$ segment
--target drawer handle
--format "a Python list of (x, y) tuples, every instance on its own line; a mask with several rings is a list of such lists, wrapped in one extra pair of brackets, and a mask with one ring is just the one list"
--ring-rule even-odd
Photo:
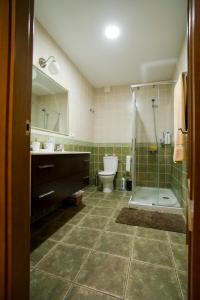
[(46, 165), (39, 165), (38, 168), (41, 169), (52, 168), (56, 165), (52, 164), (48, 164)]
[(83, 162), (87, 162), (86, 163), (91, 161), (89, 160), (83, 160)]
[(46, 193), (39, 195), (38, 198), (41, 199), (54, 193), (56, 192), (53, 190), (51, 191), (50, 191)]

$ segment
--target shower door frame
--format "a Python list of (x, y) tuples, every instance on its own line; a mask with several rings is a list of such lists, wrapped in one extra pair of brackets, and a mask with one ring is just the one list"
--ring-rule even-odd
[[(157, 182), (158, 186), (154, 188), (158, 188), (157, 199), (156, 204), (144, 203), (135, 201), (134, 198), (135, 194), (137, 190), (136, 181), (136, 140), (137, 124), (136, 120), (137, 104), (136, 94), (135, 89), (141, 88), (149, 86), (153, 86), (158, 87), (158, 93), (157, 97), (159, 98), (159, 86), (162, 85), (169, 85), (174, 84), (176, 83), (175, 79), (170, 81), (166, 81), (154, 82), (142, 84), (138, 84), (132, 85), (130, 86), (132, 94), (134, 98), (133, 116), (132, 135), (132, 178), (133, 184), (132, 193), (128, 206), (131, 207), (138, 207), (147, 208), (153, 210), (157, 210), (182, 214), (182, 208), (164, 205), (160, 205), (159, 202), (159, 188), (160, 190), (159, 183), (159, 167), (158, 156), (159, 152), (158, 152), (157, 153), (157, 170), (158, 178)], [(159, 151), (159, 140), (158, 142), (158, 151)], [(158, 99), (159, 103), (160, 99)]]

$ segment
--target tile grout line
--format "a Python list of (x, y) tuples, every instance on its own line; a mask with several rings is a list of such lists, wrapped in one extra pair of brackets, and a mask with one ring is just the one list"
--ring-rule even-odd
[(139, 235), (135, 236), (137, 240), (138, 239), (144, 239), (152, 241), (154, 241), (158, 242), (163, 243), (163, 242), (168, 244), (168, 242), (167, 242), (163, 239), (164, 240), (159, 239), (146, 237), (142, 236), (137, 236)]
[[(104, 226), (100, 235), (95, 242), (87, 258), (83, 263), (80, 268), (79, 271), (75, 277), (73, 281), (76, 283), (79, 276), (81, 272), (88, 260), (90, 256), (94, 253), (99, 253), (108, 255), (117, 257), (125, 259), (127, 258), (111, 254), (107, 252), (102, 252), (95, 249), (96, 246), (98, 242), (106, 231), (107, 226), (109, 223), (111, 219), (111, 217), (109, 217), (105, 225)], [(110, 294), (104, 291), (104, 293), (108, 295), (116, 297), (115, 296), (117, 295)], [(89, 286), (86, 285), (81, 285), (87, 287)], [(116, 299), (124, 299), (119, 297), (119, 298)], [(101, 289), (100, 292), (102, 292)]]
[(128, 260), (131, 258), (124, 256), (122, 256), (108, 252), (103, 251), (91, 248), (87, 248), (82, 246), (78, 246), (75, 244), (71, 244), (67, 243), (69, 244), (59, 243), (63, 245), (74, 246), (85, 249), (86, 250), (90, 250), (91, 252), (91, 249), (93, 253), (107, 254), (108, 255), (119, 258), (126, 260)]
[(72, 282), (69, 288), (66, 292), (67, 293), (63, 296), (62, 300), (66, 300), (65, 299), (67, 300), (67, 298), (66, 298), (68, 294), (72, 291), (73, 287), (73, 283)]
[[(38, 268), (38, 266), (42, 261), (46, 259), (46, 258), (59, 244), (63, 244), (66, 245), (64, 242), (62, 243), (63, 239), (64, 241), (65, 236), (72, 232), (76, 227), (79, 227), (79, 223), (83, 221), (88, 215), (91, 215), (91, 211), (92, 211), (95, 206), (96, 207), (99, 202), (98, 202), (94, 205), (93, 209), (92, 207), (85, 215), (77, 224), (69, 223), (72, 227), (64, 236), (61, 240), (58, 241), (50, 238), (48, 239), (55, 242), (55, 245), (38, 261), (35, 265), (31, 266), (31, 273), (33, 270), (37, 270), (45, 273), (46, 272)], [(89, 252), (83, 263), (81, 265), (79, 270), (72, 283), (75, 281), (79, 274), (82, 268), (87, 261), (91, 253), (92, 254), (94, 252), (99, 252), (94, 249), (93, 249), (98, 241), (101, 237), (106, 231), (106, 228), (111, 219), (114, 217), (114, 212), (115, 214), (117, 208), (116, 206), (112, 214), (106, 219), (108, 219), (104, 227), (104, 230), (99, 229), (99, 231), (102, 231), (100, 235), (97, 240), (93, 246), (93, 248)], [(35, 234), (34, 236), (40, 232), (50, 221), (49, 221), (41, 227)], [(63, 278), (50, 273), (46, 273), (56, 278), (59, 278), (63, 280)], [(86, 249), (88, 250), (88, 248), (86, 248), (76, 245), (74, 245), (74, 246)], [(64, 214), (64, 210), (61, 214), (62, 215)], [(68, 291), (64, 297), (68, 294), (69, 291)], [(91, 193), (92, 194), (96, 193), (95, 192), (95, 191)], [(88, 197), (86, 198), (88, 198), (92, 195), (88, 195)], [(113, 255), (109, 253), (105, 253), (111, 255)], [(115, 294), (110, 296), (114, 296), (115, 298)], [(72, 281), (68, 281), (66, 282), (70, 282)], [(71, 288), (68, 289), (71, 290)], [(121, 298), (116, 298), (119, 299)]]
[[(86, 262), (87, 262), (90, 255), (92, 251), (92, 248), (88, 253), (87, 257), (86, 257), (80, 266), (79, 270), (72, 280), (72, 283), (74, 283), (77, 277), (81, 271)], [(65, 296), (66, 297), (68, 295), (69, 291), (68, 291)]]
[(55, 247), (56, 248), (58, 243), (57, 243), (48, 251), (47, 252), (33, 267), (33, 269), (37, 268), (38, 264), (46, 258), (46, 256), (48, 256), (52, 251), (52, 249), (53, 251)]
[(101, 290), (95, 289), (97, 288), (90, 287), (86, 285), (81, 284), (77, 282), (72, 282), (72, 285), (79, 286), (77, 287), (82, 287), (86, 289), (100, 293), (106, 295), (113, 297), (113, 298), (123, 300), (123, 298), (109, 293)]
[(35, 271), (39, 271), (38, 272), (46, 274), (53, 278), (58, 279), (66, 283), (68, 283), (72, 284), (74, 282), (72, 280), (66, 279), (58, 275), (53, 274), (47, 271), (42, 270), (38, 268), (35, 268)]
[(171, 244), (171, 240), (168, 231), (167, 234), (169, 244), (172, 257), (174, 268), (175, 273), (178, 283), (181, 295), (183, 300), (184, 300), (184, 297), (182, 288), (181, 283), (179, 279), (178, 273), (178, 269), (176, 268), (176, 264), (174, 255)]
[(157, 268), (160, 268), (168, 270), (174, 270), (174, 267), (165, 266), (163, 265), (157, 264), (153, 263), (155, 264), (149, 262), (140, 260), (133, 258), (132, 257), (132, 262), (135, 262), (133, 261), (140, 263), (140, 264), (144, 264), (149, 265), (153, 267), (153, 266)]
[[(91, 248), (87, 257), (80, 267), (80, 268), (76, 275), (74, 279), (75, 282), (78, 277), (83, 267), (88, 260), (88, 259), (90, 255), (90, 253), (91, 255), (93, 251), (97, 242), (101, 237), (103, 234), (103, 230), (95, 242), (92, 248)], [(106, 223), (104, 227), (105, 227), (107, 223)]]
[(134, 234), (132, 238), (131, 254), (129, 259), (129, 263), (127, 273), (126, 280), (124, 288), (124, 299), (126, 299), (128, 287), (128, 284), (130, 276), (131, 267), (133, 254), (134, 248), (134, 241), (136, 236), (137, 228), (137, 226), (134, 231)]
[[(57, 241), (50, 238), (48, 239), (50, 239), (56, 242), (56, 243), (43, 257), (34, 265), (32, 269), (36, 269), (34, 268), (37, 267), (38, 264), (45, 259), (47, 255), (49, 255), (54, 248), (56, 248), (57, 244), (63, 240), (67, 234), (69, 234), (74, 228), (75, 226), (75, 228), (78, 227), (79, 222), (81, 222), (89, 213), (88, 211), (83, 218), (76, 224), (69, 224), (74, 226), (73, 227), (73, 228), (69, 230), (71, 231), (67, 232), (61, 240)], [(40, 230), (42, 230), (43, 227), (47, 225), (46, 223)], [(65, 213), (63, 211), (63, 213), (61, 215)]]
[(103, 234), (103, 230), (102, 232), (99, 236), (95, 242), (93, 246), (90, 250), (87, 257), (81, 265), (79, 270), (73, 280), (73, 282), (77, 282), (77, 280), (79, 276), (79, 275), (83, 268), (86, 264), (90, 256), (94, 251), (95, 245), (96, 245), (98, 240), (100, 239)]
[(115, 295), (110, 294), (107, 292), (100, 290), (84, 285), (80, 284), (81, 283), (76, 282), (73, 280), (69, 280), (62, 277), (48, 272), (37, 268), (35, 270), (39, 272), (47, 275), (53, 278), (61, 280), (63, 282), (68, 283), (70, 284), (69, 288), (63, 298), (64, 299), (71, 291), (74, 286), (82, 287), (92, 291), (98, 292), (100, 293), (114, 297), (116, 299), (122, 299), (122, 298)]
[[(108, 224), (115, 219), (115, 214), (117, 210), (121, 208), (121, 205), (126, 201), (120, 201), (124, 198), (120, 196), (117, 206), (113, 208), (113, 212), (108, 216), (98, 215), (92, 214), (92, 210), (93, 212), (96, 207), (99, 208), (100, 199), (88, 212), (84, 213), (84, 216), (76, 224), (70, 223), (68, 224), (73, 226), (69, 231), (64, 234), (63, 238), (58, 241), (50, 238), (48, 239), (57, 243), (33, 266), (32, 265), (32, 270), (37, 270), (40, 272), (46, 273), (55, 278), (58, 278), (65, 282), (67, 282), (71, 284), (63, 299), (70, 293), (74, 285), (77, 286), (83, 287), (89, 290), (95, 291), (107, 295), (114, 297), (116, 299), (124, 299), (127, 295), (128, 282), (130, 277), (131, 263), (137, 261), (143, 264), (148, 264), (164, 268), (171, 269), (175, 269), (175, 273), (177, 278), (182, 297), (183, 299), (183, 294), (180, 282), (178, 275), (178, 268), (177, 270), (175, 261), (169, 237), (168, 232), (167, 233), (168, 242), (170, 246), (170, 250), (172, 257), (173, 265), (176, 268), (172, 268), (165, 266), (154, 264), (148, 262), (137, 260), (133, 258), (134, 242), (135, 238), (146, 238), (144, 237), (137, 236), (137, 228), (135, 228), (133, 235), (119, 232), (108, 231)], [(129, 261), (125, 278), (123, 286), (124, 291), (123, 294), (123, 298), (119, 296), (114, 295), (107, 292), (90, 287), (77, 282), (76, 281), (89, 258), (93, 253), (100, 253), (125, 259)], [(79, 270), (75, 276), (73, 280), (66, 280), (59, 276), (49, 273), (38, 268), (39, 263), (49, 255), (59, 244), (64, 245), (68, 245), (86, 249), (88, 253), (80, 266)], [(97, 250), (95, 248), (97, 244), (102, 237), (107, 232), (120, 235), (132, 236), (131, 256), (126, 257), (107, 252)], [(86, 228), (100, 232), (99, 236), (91, 248), (89, 248), (82, 246), (65, 242), (63, 242), (64, 238), (77, 228)], [(81, 222), (89, 216), (97, 216), (106, 218), (107, 220), (103, 228), (96, 228), (84, 226), (81, 226)], [(92, 194), (95, 194), (95, 191), (88, 195), (87, 195), (86, 199), (92, 198)], [(110, 201), (112, 204), (112, 199), (100, 198), (103, 200)], [(162, 242), (161, 240), (153, 239), (148, 240), (154, 240)], [(110, 208), (108, 207), (100, 207), (103, 208)]]

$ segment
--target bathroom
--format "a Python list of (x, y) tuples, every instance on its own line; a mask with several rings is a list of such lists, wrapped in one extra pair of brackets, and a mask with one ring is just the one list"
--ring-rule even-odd
[[(163, 59), (159, 59), (156, 49), (163, 40), (161, 33), (155, 44), (151, 43), (152, 56), (145, 62), (148, 57), (145, 49), (138, 75), (128, 69), (131, 75), (122, 67), (122, 75), (117, 76), (113, 70), (115, 62), (109, 55), (115, 55), (115, 47), (119, 52), (127, 50), (120, 45), (129, 38), (123, 30), (124, 15), (117, 17), (122, 21), (119, 37), (114, 40), (101, 36), (97, 46), (89, 42), (90, 37), (86, 36), (86, 43), (82, 45), (81, 38), (89, 29), (90, 23), (87, 19), (87, 12), (79, 2), (67, 1), (63, 6), (75, 11), (76, 18), (69, 14), (66, 22), (61, 9), (55, 7), (54, 3), (35, 1), (33, 64), (32, 126), (31, 133), (33, 174), (32, 179), (31, 270), (30, 293), (31, 299), (177, 299), (186, 299), (187, 289), (185, 234), (166, 230), (160, 230), (153, 225), (149, 228), (115, 222), (123, 208), (131, 211), (136, 208), (140, 218), (145, 220), (141, 214), (141, 209), (185, 216), (185, 206), (187, 194), (187, 176), (186, 161), (175, 163), (173, 159), (174, 148), (174, 91), (176, 83), (181, 73), (187, 72), (186, 2), (176, 1), (174, 9), (180, 9), (179, 16), (182, 25), (174, 34), (178, 42), (170, 48), (163, 54)], [(74, 180), (71, 184), (76, 187), (73, 192), (81, 190), (81, 204), (74, 206), (69, 204), (69, 200), (65, 200), (64, 207), (52, 200), (55, 191), (52, 165), (57, 163), (55, 158), (50, 159), (54, 150), (58, 150), (60, 163), (72, 169), (76, 158), (84, 154), (83, 161), (90, 161), (84, 171), (85, 182), (77, 184), (77, 174), (68, 175)], [(44, 168), (42, 177), (51, 178), (52, 186), (42, 189), (45, 182), (50, 185), (50, 179), (43, 180), (42, 185), (34, 168), (38, 161)], [(101, 52), (96, 47), (102, 47), (105, 42), (103, 68), (107, 63), (111, 68), (105, 70), (95, 61), (101, 58)], [(100, 17), (106, 7), (95, 2), (94, 7), (94, 15), (100, 9)], [(83, 13), (82, 21), (85, 27), (71, 30)], [(67, 26), (66, 33), (69, 42), (62, 38), (62, 27)], [(157, 279), (147, 280), (145, 274), (151, 271)], [(39, 202), (34, 198), (39, 191), (43, 200)], [(146, 288), (142, 292), (138, 285), (141, 280)], [(155, 15), (156, 2), (149, 13)], [(87, 42), (92, 47), (88, 58)], [(141, 43), (148, 39), (145, 33), (141, 38)], [(166, 7), (172, 13), (173, 4)], [(68, 153), (66, 163), (62, 154)], [(133, 60), (134, 67), (137, 71), (137, 61)], [(74, 50), (80, 47), (82, 54)], [(113, 16), (119, 12), (120, 4)], [(99, 70), (99, 74), (95, 77), (95, 70)], [(51, 9), (52, 13), (47, 14), (47, 9)], [(166, 44), (171, 43), (173, 39), (169, 39)], [(157, 1), (161, 4), (165, 7), (163, 1)], [(160, 292), (159, 285), (164, 285)], [(85, 54), (86, 63), (82, 58)], [(69, 194), (63, 193), (62, 198)], [(40, 192), (49, 190), (46, 194)], [(166, 277), (162, 278), (163, 271)], [(142, 10), (139, 4), (138, 9)]]
[(29, 295), (31, 300), (93, 300), (97, 299), (146, 300), (196, 300), (189, 297), (188, 258), (186, 239), (188, 220), (188, 161), (187, 152), (188, 114), (188, 42), (187, 27), (188, 21), (187, 0), (139, 0), (58, 0), (34, 0), (31, 112), (31, 121), (26, 121), (26, 136), (30, 136), (30, 201), (29, 205), (30, 241), (30, 277)]

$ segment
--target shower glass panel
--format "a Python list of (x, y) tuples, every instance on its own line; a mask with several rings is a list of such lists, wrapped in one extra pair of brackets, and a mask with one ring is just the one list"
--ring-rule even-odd
[(158, 119), (158, 87), (146, 87), (137, 89), (135, 94), (136, 100), (136, 143), (135, 147), (136, 165), (136, 187), (135, 200), (140, 202), (143, 201), (148, 204), (152, 204), (157, 205), (158, 203), (159, 186), (158, 175), (158, 149), (156, 133), (157, 128), (156, 127)]
[(180, 207), (180, 206), (171, 188), (172, 147), (173, 127), (173, 84), (167, 84), (165, 85), (152, 85), (143, 87), (135, 88), (133, 94), (133, 101), (134, 105), (133, 114), (133, 143), (132, 147), (133, 151), (132, 169), (133, 187), (133, 194), (129, 204), (145, 205), (155, 207)]

